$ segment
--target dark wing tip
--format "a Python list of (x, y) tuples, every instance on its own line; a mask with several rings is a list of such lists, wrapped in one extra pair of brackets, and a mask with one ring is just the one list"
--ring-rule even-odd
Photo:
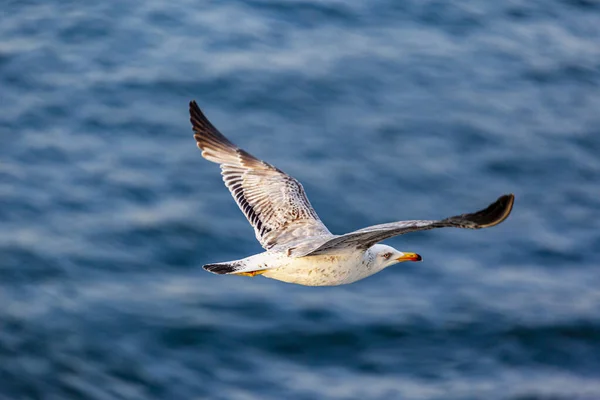
[(191, 123), (195, 132), (203, 132), (209, 130), (216, 130), (200, 109), (198, 105), (195, 100), (191, 100), (189, 104), (190, 120)]
[(477, 229), (491, 227), (499, 224), (505, 220), (511, 213), (514, 203), (515, 196), (512, 194), (507, 194), (500, 197), (485, 209), (472, 214), (466, 214), (459, 217), (450, 218), (452, 219), (459, 218), (475, 225), (473, 228)]
[(192, 125), (194, 121), (191, 119), (199, 114), (202, 114), (195, 100), (191, 100), (189, 103), (189, 109)]
[[(206, 117), (193, 99), (189, 104), (190, 121), (192, 125), (194, 136), (198, 146), (203, 152), (203, 156), (211, 161), (220, 163), (228, 161), (231, 161), (231, 157), (237, 151), (237, 147), (218, 131)], [(206, 154), (205, 150), (213, 151), (211, 154)]]

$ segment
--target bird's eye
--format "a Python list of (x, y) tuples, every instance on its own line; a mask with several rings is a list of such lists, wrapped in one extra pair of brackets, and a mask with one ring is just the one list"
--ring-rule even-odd
[(388, 259), (392, 256), (392, 254), (388, 252), (389, 253), (384, 253), (382, 256), (383, 258), (387, 260)]

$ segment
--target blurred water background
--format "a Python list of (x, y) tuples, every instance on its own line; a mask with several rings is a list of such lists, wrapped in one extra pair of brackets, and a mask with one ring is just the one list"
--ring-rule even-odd
[[(600, 399), (600, 3), (594, 0), (340, 1), (297, 0), (207, 1), (2, 1), (0, 25), (0, 400), (91, 399), (384, 399)], [(398, 249), (422, 254), (425, 262), (401, 264), (353, 285), (329, 288), (300, 287), (262, 278), (219, 277), (202, 271), (203, 263), (236, 259), (261, 251), (250, 227), (222, 184), (217, 166), (202, 159), (192, 137), (186, 106), (195, 98), (214, 124), (237, 144), (300, 179), (322, 219), (335, 234), (397, 219), (438, 218), (481, 209), (503, 193), (516, 193), (514, 213), (503, 225), (484, 231), (442, 230), (405, 235), (387, 241)]]

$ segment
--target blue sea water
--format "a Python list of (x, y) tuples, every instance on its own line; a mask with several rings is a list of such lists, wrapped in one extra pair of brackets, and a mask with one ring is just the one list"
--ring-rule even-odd
[[(338, 1), (299, 0), (205, 1), (3, 1), (0, 14), (0, 400), (233, 399), (474, 399), (539, 400), (600, 399), (600, 4), (596, 0)], [(424, 263), (403, 263), (352, 285), (323, 288), (295, 286), (263, 278), (223, 277), (204, 272), (202, 264), (241, 258), (261, 251), (250, 227), (221, 182), (217, 167), (201, 158), (191, 134), (186, 104), (195, 98), (213, 123), (234, 142), (299, 179), (321, 218), (335, 234), (397, 219), (433, 219), (481, 209), (505, 192), (517, 195), (512, 216), (500, 226), (479, 231), (445, 229), (402, 236), (386, 241), (401, 250), (421, 253)]]

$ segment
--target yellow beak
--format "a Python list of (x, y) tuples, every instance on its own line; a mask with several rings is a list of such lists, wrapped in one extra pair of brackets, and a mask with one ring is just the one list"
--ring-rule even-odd
[(422, 257), (418, 254), (414, 253), (404, 253), (404, 255), (396, 259), (400, 262), (407, 261), (422, 261)]

